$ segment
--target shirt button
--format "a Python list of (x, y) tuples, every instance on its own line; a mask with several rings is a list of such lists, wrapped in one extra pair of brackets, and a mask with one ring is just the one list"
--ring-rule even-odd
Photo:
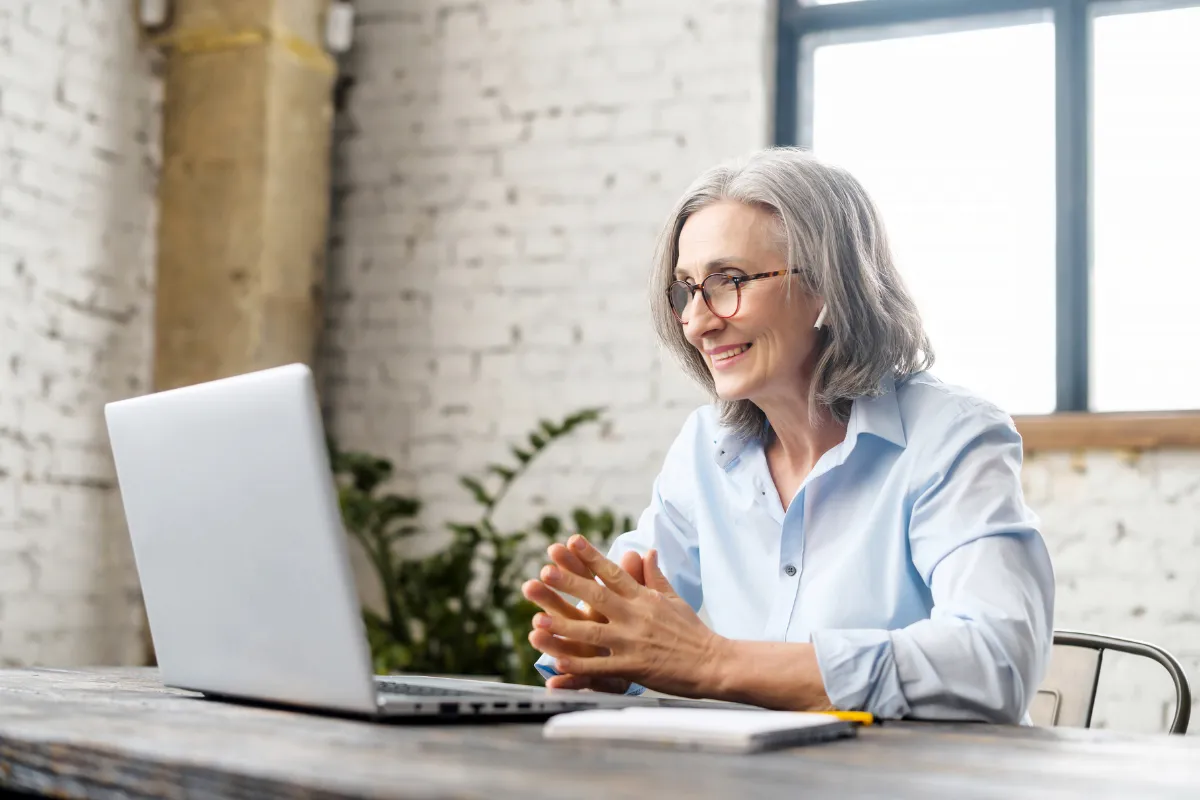
[(787, 576), (792, 577), (796, 575), (797, 571), (796, 566), (789, 564), (785, 566), (784, 570)]

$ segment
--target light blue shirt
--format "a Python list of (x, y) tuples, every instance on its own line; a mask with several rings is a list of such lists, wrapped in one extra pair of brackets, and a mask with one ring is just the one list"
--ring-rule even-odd
[[(1021, 489), (1022, 442), (1009, 416), (984, 400), (922, 372), (898, 385), (885, 380), (883, 396), (854, 401), (844, 440), (821, 457), (784, 512), (760, 442), (743, 440), (721, 425), (714, 405), (693, 411), (670, 449), (636, 529), (615, 539), (608, 557), (658, 548), (663, 570), (677, 592), (697, 611), (703, 605), (714, 631), (730, 639), (813, 643), (826, 693), (839, 710), (865, 710), (883, 718), (968, 719), (1021, 722), (1044, 674), (1052, 644), (1054, 580), (1049, 554)], [(544, 676), (554, 675), (553, 658), (542, 656), (537, 666)]]

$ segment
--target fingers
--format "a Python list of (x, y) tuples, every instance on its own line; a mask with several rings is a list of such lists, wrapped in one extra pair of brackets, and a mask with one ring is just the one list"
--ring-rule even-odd
[(644, 568), (644, 561), (640, 554), (634, 551), (628, 551), (621, 556), (620, 563), (621, 568), (631, 576), (635, 582), (641, 585), (645, 585)]
[(543, 631), (566, 640), (583, 643), (604, 649), (609, 642), (613, 638), (611, 625), (587, 621), (568, 620), (542, 613), (534, 615), (533, 624), (535, 631)]
[[(584, 565), (582, 561), (565, 546), (555, 542), (547, 548), (547, 553), (555, 564), (567, 571), (589, 580), (594, 580), (595, 576), (593, 572)], [(603, 615), (591, 609), (585, 602), (582, 606), (583, 618), (590, 618), (600, 621), (607, 621)]]
[(657, 549), (651, 549), (647, 554), (645, 560), (645, 568), (646, 586), (668, 595), (675, 595), (676, 593), (660, 567)]
[(568, 539), (568, 546), (571, 552), (579, 558), (587, 568), (603, 581), (605, 585), (618, 594), (627, 597), (636, 593), (641, 586), (630, 574), (607, 558), (582, 536), (577, 534)]
[[(565, 570), (590, 580), (594, 579), (596, 575), (577, 555), (564, 545), (556, 543), (547, 547), (547, 552), (551, 559), (556, 565)], [(640, 554), (634, 551), (628, 551), (622, 555), (620, 562), (620, 568), (632, 577), (635, 583), (644, 585), (644, 575), (643, 560)], [(606, 621), (604, 615), (590, 608), (585, 602), (583, 610), (585, 615), (600, 621)]]
[(569, 603), (558, 593), (540, 581), (531, 580), (525, 582), (522, 586), (522, 593), (524, 597), (538, 606), (549, 614), (563, 617), (574, 620), (584, 620), (590, 618), (585, 610), (577, 608)]
[(547, 552), (553, 562), (564, 569), (587, 579), (593, 579), (595, 575), (576, 554), (569, 550), (564, 544), (554, 543), (547, 548)]
[(591, 616), (603, 615), (604, 619), (612, 619), (612, 613), (624, 599), (600, 582), (583, 578), (553, 565), (547, 565), (542, 568), (539, 578), (544, 584), (562, 593), (583, 601), (589, 609)]
[(600, 656), (588, 657), (566, 656), (557, 659), (556, 667), (560, 672), (581, 678), (619, 678), (624, 674), (628, 674), (628, 665), (625, 660), (618, 656)]
[(528, 634), (528, 640), (533, 647), (539, 651), (554, 658), (568, 657), (585, 658), (604, 656), (610, 654), (607, 649), (581, 642), (557, 637), (545, 630), (535, 629)]
[(611, 677), (581, 676), (577, 675), (558, 675), (547, 680), (546, 684), (547, 688), (556, 689), (588, 690), (620, 694), (624, 694), (629, 688), (630, 682), (624, 679)]
[[(582, 577), (590, 579), (597, 575), (579, 557), (567, 547), (562, 544), (554, 543), (548, 547), (547, 552), (554, 563), (561, 567)], [(621, 569), (632, 577), (637, 584), (644, 585), (645, 581), (642, 556), (635, 551), (627, 551), (621, 556), (619, 565)]]

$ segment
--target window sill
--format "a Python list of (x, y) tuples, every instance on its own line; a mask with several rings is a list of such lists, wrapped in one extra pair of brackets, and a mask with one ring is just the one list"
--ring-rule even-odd
[(1200, 411), (1180, 412), (1100, 413), (1058, 413), (1046, 415), (1014, 417), (1014, 422), (1023, 439), (1025, 452), (1095, 449), (1149, 449), (1169, 447), (1200, 448)]

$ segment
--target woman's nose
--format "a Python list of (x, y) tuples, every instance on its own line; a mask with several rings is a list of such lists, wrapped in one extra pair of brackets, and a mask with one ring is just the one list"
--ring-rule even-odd
[(696, 291), (682, 317), (685, 328), (685, 335), (695, 346), (699, 347), (699, 342), (708, 334), (724, 326), (725, 321), (713, 314), (702, 296), (701, 291)]

